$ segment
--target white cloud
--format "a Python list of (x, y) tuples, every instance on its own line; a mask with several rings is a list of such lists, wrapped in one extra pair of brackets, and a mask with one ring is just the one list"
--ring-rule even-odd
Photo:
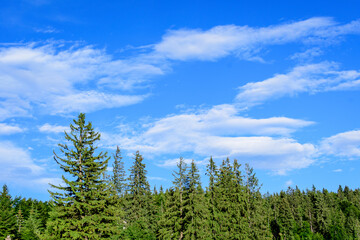
[(163, 38), (161, 42), (155, 45), (155, 54), (162, 56), (169, 59), (180, 60), (188, 60), (192, 59), (205, 60), (214, 60), (231, 54), (235, 54), (245, 59), (252, 60), (257, 57), (256, 54), (261, 47), (268, 45), (275, 45), (301, 41), (310, 43), (321, 42), (328, 42), (339, 35), (360, 33), (359, 20), (343, 25), (337, 23), (330, 18), (320, 17), (295, 22), (278, 25), (259, 28), (254, 28), (247, 26), (226, 25), (214, 27), (208, 30), (191, 29), (173, 30), (168, 32)]
[[(174, 167), (178, 165), (180, 160), (179, 158), (175, 158), (173, 159), (168, 159), (162, 162), (163, 163), (158, 163), (157, 166), (164, 167)], [(194, 162), (198, 165), (204, 165), (208, 163), (208, 160), (195, 161), (195, 159)], [(193, 159), (183, 159), (184, 162), (189, 166), (193, 160)]]
[[(78, 47), (74, 45), (66, 47), (57, 42), (43, 45), (35, 44), (3, 46), (0, 50), (0, 94), (3, 98), (0, 102), (1, 119), (17, 116), (29, 116), (34, 107), (49, 111), (53, 114), (62, 113), (67, 113), (80, 110), (93, 111), (103, 108), (118, 107), (137, 103), (145, 97), (133, 95), (119, 94), (119, 91), (129, 90), (146, 81), (150, 76), (162, 74), (162, 70), (158, 67), (145, 62), (138, 58), (134, 58), (127, 60), (116, 60), (102, 50), (96, 49), (90, 46)], [(85, 101), (92, 101), (89, 105), (84, 104)]]
[(117, 95), (111, 94), (107, 94), (95, 91), (87, 91), (74, 94), (70, 94), (65, 96), (57, 96), (52, 100), (50, 105), (52, 114), (64, 113), (73, 112), (90, 112), (102, 109), (120, 107), (135, 104), (141, 102), (146, 96)]
[(65, 131), (69, 131), (69, 127), (67, 126), (52, 125), (48, 123), (47, 123), (43, 125), (38, 127), (38, 128), (40, 132), (49, 133), (63, 133)]
[[(285, 117), (262, 119), (255, 119), (240, 117), (234, 106), (230, 105), (221, 105), (213, 107), (209, 110), (192, 113), (169, 116), (155, 121), (144, 126), (144, 131), (132, 136), (125, 136), (113, 134), (102, 134), (104, 142), (108, 145), (120, 145), (121, 148), (133, 151), (138, 150), (149, 155), (176, 154), (180, 157), (182, 153), (191, 152), (199, 156), (208, 157), (211, 155), (215, 158), (233, 157), (245, 162), (249, 162), (255, 167), (271, 170), (279, 174), (283, 174), (289, 170), (307, 167), (313, 162), (312, 156), (316, 153), (315, 147), (311, 144), (301, 144), (286, 136), (298, 129), (313, 124), (304, 120), (290, 119)], [(172, 159), (164, 162), (159, 166), (174, 166), (179, 159)]]
[(350, 131), (337, 134), (328, 138), (326, 138), (321, 141), (320, 148), (321, 153), (325, 155), (332, 155), (349, 158), (352, 159), (359, 159), (360, 155), (360, 131), (358, 130), (353, 130), (355, 131)]
[(53, 27), (49, 26), (42, 28), (34, 28), (34, 31), (40, 33), (58, 33), (59, 31)]
[(7, 135), (17, 133), (23, 132), (25, 130), (19, 127), (20, 126), (13, 125), (9, 125), (4, 123), (0, 123), (0, 135)]
[(0, 164), (2, 169), (2, 173), (0, 176), (0, 180), (4, 180), (16, 177), (17, 176), (36, 175), (43, 171), (43, 168), (37, 165), (32, 159), (29, 153), (25, 150), (14, 145), (13, 143), (5, 141), (0, 142)]
[(315, 57), (319, 56), (323, 54), (323, 52), (319, 47), (316, 47), (308, 49), (306, 51), (302, 52), (296, 53), (290, 57), (290, 59), (295, 60), (311, 60)]
[(292, 180), (287, 180), (289, 181), (286, 181), (285, 185), (288, 187), (293, 185), (294, 184)]
[(340, 169), (337, 169), (333, 170), (333, 172), (342, 172), (344, 170)]
[(164, 181), (168, 181), (169, 180), (161, 177), (157, 177), (149, 176), (150, 177), (146, 177), (150, 180)]
[(337, 70), (338, 67), (336, 63), (324, 62), (316, 64), (310, 64), (296, 67), (286, 74), (278, 74), (271, 78), (258, 82), (248, 83), (241, 87), (240, 88), (240, 93), (235, 97), (240, 106), (244, 106), (248, 107), (262, 103), (267, 100), (279, 98), (285, 96), (292, 96), (301, 93), (307, 92), (312, 93), (328, 91), (343, 90), (353, 89), (360, 86), (360, 71), (348, 70), (350, 71), (341, 71)]

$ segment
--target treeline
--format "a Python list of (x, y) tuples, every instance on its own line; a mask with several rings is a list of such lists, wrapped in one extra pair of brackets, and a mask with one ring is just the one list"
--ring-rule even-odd
[(147, 179), (147, 173), (143, 158), (139, 152), (135, 154), (133, 164), (127, 173), (124, 168), (124, 164), (119, 147), (113, 156), (114, 161), (112, 174), (107, 176), (106, 171), (109, 158), (106, 153), (95, 153), (96, 143), (100, 138), (100, 134), (94, 131), (91, 123), (85, 123), (85, 114), (80, 114), (78, 119), (70, 126), (71, 132), (64, 135), (71, 145), (59, 144), (60, 154), (55, 153), (55, 160), (64, 171), (63, 184), (58, 186), (52, 185), (51, 195), (52, 200), (44, 203), (29, 199), (12, 198), (4, 185), (0, 200), (0, 236), (3, 240), (8, 234), (14, 239), (194, 239), (360, 239), (360, 191), (340, 187), (336, 193), (325, 190), (320, 191), (314, 188), (303, 192), (297, 188), (270, 195), (261, 195), (259, 182), (252, 168), (247, 164), (243, 167), (235, 160), (225, 159), (218, 167), (211, 157), (206, 168), (206, 176), (209, 180), (208, 186), (204, 189), (201, 184), (199, 171), (194, 161), (187, 165), (181, 157), (173, 174), (172, 186), (168, 189), (151, 189)]

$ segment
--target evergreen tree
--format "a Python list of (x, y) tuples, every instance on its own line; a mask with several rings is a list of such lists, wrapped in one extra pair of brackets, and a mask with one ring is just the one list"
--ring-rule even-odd
[(217, 174), (218, 181), (216, 183), (216, 207), (219, 214), (217, 221), (219, 224), (219, 232), (216, 238), (219, 239), (246, 239), (249, 233), (248, 220), (246, 216), (246, 190), (243, 185), (243, 181), (240, 169), (240, 166), (235, 159), (232, 166), (228, 157), (222, 164)]
[(113, 156), (114, 160), (113, 169), (113, 182), (118, 195), (122, 197), (125, 193), (126, 181), (125, 175), (126, 176), (125, 170), (124, 168), (124, 164), (122, 160), (121, 152), (119, 147), (118, 145), (115, 153)]
[(17, 236), (20, 236), (21, 234), (22, 229), (24, 221), (23, 215), (21, 209), (19, 208), (17, 213), (16, 215), (17, 231)]
[(281, 191), (280, 195), (279, 204), (279, 213), (277, 221), (280, 227), (280, 235), (284, 240), (291, 239), (292, 239), (294, 231), (293, 232), (295, 223), (293, 215), (291, 211), (290, 205), (286, 195), (285, 192)]
[(216, 191), (215, 186), (216, 188), (217, 174), (217, 168), (215, 163), (212, 157), (210, 157), (209, 163), (207, 166), (207, 173), (206, 173), (209, 177), (209, 185), (206, 194), (207, 203), (209, 211), (209, 228), (210, 226), (209, 237), (211, 239), (216, 239), (217, 234), (219, 231), (219, 225), (217, 221), (218, 216), (219, 214), (216, 207)]
[(184, 219), (185, 230), (184, 235), (184, 239), (208, 239), (208, 234), (210, 230), (209, 223), (209, 212), (206, 205), (204, 193), (200, 181), (200, 176), (197, 168), (195, 164), (194, 160), (192, 160), (189, 170), (187, 178), (188, 180), (186, 192), (186, 197), (184, 209), (185, 214)]
[(129, 191), (127, 195), (127, 204), (126, 208), (127, 214), (127, 219), (129, 223), (129, 226), (127, 226), (126, 231), (127, 237), (131, 239), (154, 239), (156, 226), (153, 220), (154, 217), (153, 212), (154, 205), (153, 204), (150, 190), (150, 186), (147, 180), (145, 165), (143, 162), (143, 159), (138, 150), (135, 155), (134, 162), (130, 170), (130, 175), (128, 179), (129, 185)]
[(259, 180), (258, 180), (254, 171), (249, 165), (250, 164), (245, 164), (245, 177), (246, 183), (245, 181), (246, 191), (246, 206), (245, 204), (246, 211), (246, 215), (248, 219), (248, 228), (249, 232), (247, 237), (251, 239), (271, 239), (271, 234), (269, 226), (267, 222), (266, 216), (263, 212), (267, 212), (265, 201), (264, 201), (260, 192)]
[(177, 166), (179, 171), (174, 171), (173, 176), (174, 177), (173, 186), (170, 190), (166, 195), (165, 206), (165, 211), (162, 218), (160, 222), (159, 239), (184, 239), (185, 225), (184, 219), (185, 217), (185, 212), (184, 208), (185, 202), (185, 191), (188, 181), (186, 172), (187, 168), (186, 164), (181, 157)]
[(13, 202), (11, 197), (9, 193), (7, 185), (3, 185), (2, 191), (0, 197), (0, 238), (4, 240), (7, 236), (14, 237), (17, 231), (16, 216), (13, 206)]
[(35, 208), (33, 204), (32, 207), (30, 211), (29, 217), (25, 220), (21, 234), (21, 239), (26, 240), (37, 240), (41, 239), (41, 234), (43, 230), (41, 221), (40, 216), (36, 208)]
[(117, 233), (116, 219), (115, 214), (110, 207), (112, 204), (111, 191), (103, 174), (106, 170), (109, 158), (106, 153), (101, 152), (95, 155), (96, 146), (96, 142), (100, 140), (100, 133), (94, 131), (91, 122), (86, 124), (85, 119), (85, 114), (80, 113), (77, 119), (72, 121), (75, 123), (70, 125), (71, 132), (69, 134), (65, 132), (65, 139), (73, 146), (71, 147), (66, 144), (58, 144), (62, 155), (60, 156), (54, 152), (54, 158), (66, 175), (61, 176), (64, 184), (58, 186), (50, 184), (52, 188), (60, 192), (50, 192), (52, 199), (53, 210), (51, 211), (47, 229), (48, 239), (107, 239)]

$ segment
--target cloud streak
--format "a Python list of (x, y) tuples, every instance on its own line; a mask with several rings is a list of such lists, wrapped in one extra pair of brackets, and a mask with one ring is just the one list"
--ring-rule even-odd
[(273, 77), (264, 80), (259, 82), (250, 82), (239, 88), (240, 92), (236, 97), (236, 100), (241, 107), (249, 107), (260, 104), (266, 101), (286, 96), (293, 96), (302, 93), (313, 93), (331, 91), (353, 89), (360, 86), (360, 71), (358, 70), (338, 71), (338, 64), (330, 62), (321, 62), (321, 63), (298, 66), (294, 68), (289, 72), (285, 74), (277, 74)]
[(295, 42), (312, 43), (311, 44), (329, 42), (339, 36), (350, 34), (356, 34), (360, 33), (360, 21), (358, 20), (342, 25), (336, 22), (332, 18), (320, 17), (314, 17), (306, 20), (265, 27), (257, 28), (246, 26), (226, 25), (214, 27), (208, 30), (191, 29), (171, 30), (163, 37), (162, 41), (154, 46), (154, 53), (168, 59), (185, 61), (188, 60), (215, 60), (229, 55), (234, 54), (243, 59), (252, 60), (256, 57), (257, 52), (263, 47), (271, 45), (277, 45)]
[(349, 131), (337, 134), (327, 138), (323, 139), (320, 144), (320, 150), (322, 154), (327, 155), (333, 155), (344, 158), (353, 159), (359, 159), (360, 155), (360, 131), (358, 130), (352, 130), (354, 131)]
[[(0, 48), (0, 78), (1, 82), (0, 91), (2, 98), (0, 102), (0, 111), (3, 120), (10, 117), (31, 115), (31, 111), (35, 108), (43, 109), (53, 114), (81, 111), (94, 111), (104, 108), (111, 108), (124, 106), (141, 102), (146, 96), (119, 94), (119, 91), (126, 91), (134, 88), (139, 84), (147, 81), (149, 76), (158, 75), (163, 73), (160, 68), (136, 59), (126, 60), (115, 60), (104, 51), (88, 46), (78, 47), (74, 45), (67, 48), (58, 43), (50, 43), (45, 45), (31, 44), (12, 46), (7, 46)], [(83, 104), (88, 101), (92, 104)]]
[(18, 133), (20, 133), (24, 131), (25, 130), (19, 127), (20, 126), (13, 125), (9, 125), (4, 123), (0, 123), (0, 135), (8, 135)]
[[(315, 147), (311, 144), (302, 144), (291, 138), (290, 134), (295, 131), (314, 123), (312, 122), (282, 117), (276, 117), (264, 119), (254, 119), (241, 117), (235, 106), (231, 105), (220, 105), (207, 110), (203, 110), (198, 112), (168, 116), (145, 125), (143, 131), (138, 132), (131, 136), (102, 133), (103, 139), (107, 146), (120, 145), (121, 148), (131, 151), (139, 150), (147, 155), (155, 156), (171, 154), (180, 156), (183, 153), (192, 153), (203, 158), (208, 157), (211, 155), (215, 158), (233, 157), (245, 162), (249, 162), (255, 167), (271, 170), (279, 174), (283, 174), (289, 170), (307, 167), (313, 163), (312, 157), (316, 151)], [(159, 165), (163, 166), (172, 166), (177, 163), (175, 158), (164, 162)]]

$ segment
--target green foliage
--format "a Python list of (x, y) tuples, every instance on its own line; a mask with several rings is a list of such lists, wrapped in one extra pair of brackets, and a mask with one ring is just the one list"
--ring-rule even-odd
[(32, 205), (29, 216), (25, 221), (21, 232), (21, 239), (26, 240), (37, 240), (41, 239), (41, 234), (43, 231), (42, 223), (41, 222), (40, 215), (36, 208)]
[(125, 196), (126, 200), (126, 221), (129, 223), (126, 227), (127, 238), (131, 239), (135, 239), (134, 236), (138, 239), (147, 239), (151, 236), (155, 236), (156, 224), (153, 220), (154, 220), (154, 216), (153, 212), (155, 207), (151, 194), (150, 190), (150, 186), (147, 180), (145, 165), (143, 162), (143, 158), (141, 154), (137, 151), (134, 158), (134, 162), (130, 170), (130, 174), (128, 180), (128, 194)]
[(126, 175), (124, 167), (124, 164), (122, 160), (121, 152), (119, 147), (117, 145), (117, 148), (115, 153), (113, 156), (114, 160), (113, 169), (113, 178), (112, 178), (116, 191), (119, 196), (123, 196), (125, 194), (126, 186)]
[(209, 220), (209, 210), (206, 205), (206, 202), (203, 190), (201, 186), (199, 172), (193, 160), (187, 175), (186, 188), (185, 187), (186, 193), (184, 203), (184, 228), (185, 230), (184, 235), (184, 239), (208, 239), (208, 232), (210, 231)]
[(7, 185), (3, 185), (2, 191), (0, 197), (0, 239), (4, 239), (9, 235), (10, 237), (14, 237), (17, 231), (16, 226), (16, 217), (15, 210), (13, 207), (13, 201), (9, 193)]
[(95, 153), (96, 148), (95, 144), (100, 138), (100, 134), (95, 132), (90, 123), (85, 124), (85, 115), (81, 114), (71, 127), (71, 133), (65, 133), (65, 139), (71, 143), (71, 147), (65, 144), (59, 144), (61, 156), (54, 153), (56, 161), (64, 172), (62, 185), (52, 186), (56, 191), (50, 192), (52, 199), (49, 203), (18, 197), (12, 199), (5, 184), (0, 197), (0, 240), (9, 235), (14, 239), (36, 239), (40, 240), (59, 239), (191, 239), (271, 239), (288, 240), (360, 239), (360, 189), (353, 190), (340, 186), (337, 192), (320, 191), (314, 188), (304, 191), (290, 188), (279, 193), (261, 195), (259, 182), (253, 169), (247, 163), (243, 169), (236, 159), (232, 163), (227, 157), (218, 168), (211, 157), (205, 171), (210, 181), (205, 193), (202, 189), (199, 170), (193, 160), (189, 168), (181, 157), (173, 175), (174, 179), (170, 188), (150, 191), (150, 186), (147, 180), (147, 172), (142, 155), (137, 151), (127, 179), (119, 147), (114, 154), (113, 176), (107, 176), (105, 172), (109, 159), (105, 153)]
[(58, 144), (62, 155), (60, 156), (54, 152), (54, 158), (66, 175), (61, 176), (64, 184), (58, 186), (50, 184), (50, 186), (59, 192), (50, 192), (52, 199), (51, 203), (53, 208), (50, 214), (50, 220), (47, 226), (48, 239), (107, 239), (117, 233), (116, 221), (115, 214), (109, 206), (113, 205), (112, 192), (104, 176), (104, 171), (106, 170), (109, 159), (106, 154), (101, 152), (95, 155), (96, 148), (95, 144), (100, 138), (100, 134), (94, 130), (90, 122), (86, 124), (85, 119), (85, 114), (81, 113), (70, 127), (71, 131), (69, 134), (65, 132), (65, 139), (73, 146), (71, 147), (66, 144)]

